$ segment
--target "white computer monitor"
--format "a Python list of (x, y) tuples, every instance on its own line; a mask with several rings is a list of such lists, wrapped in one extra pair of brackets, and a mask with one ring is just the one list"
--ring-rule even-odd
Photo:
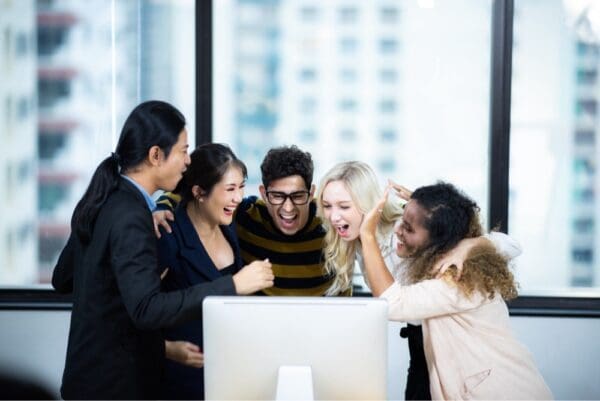
[[(386, 399), (387, 384), (387, 302), (381, 299), (363, 298), (268, 297), (207, 297), (203, 306), (205, 396), (207, 400), (245, 400), (304, 399), (308, 398), (333, 400), (344, 399)], [(309, 383), (305, 382), (308, 371)]]

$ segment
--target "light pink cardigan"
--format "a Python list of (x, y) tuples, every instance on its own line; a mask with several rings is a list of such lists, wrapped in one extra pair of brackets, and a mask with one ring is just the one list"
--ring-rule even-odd
[(469, 299), (449, 279), (435, 279), (404, 286), (396, 282), (380, 296), (389, 300), (389, 320), (422, 320), (425, 353), (429, 372), (431, 395), (433, 399), (459, 400), (478, 399), (494, 400), (503, 399), (553, 399), (552, 394), (538, 370), (529, 351), (515, 339), (510, 326), (507, 306), (499, 295), (490, 301), (477, 292)]

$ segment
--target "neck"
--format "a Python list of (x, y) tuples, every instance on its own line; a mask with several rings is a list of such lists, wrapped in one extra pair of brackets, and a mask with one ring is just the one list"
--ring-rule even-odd
[(220, 230), (218, 222), (214, 221), (208, 217), (206, 212), (200, 207), (195, 204), (196, 200), (191, 200), (186, 207), (186, 211), (195, 228), (199, 235), (203, 238), (211, 238), (218, 234)]
[(123, 175), (127, 176), (144, 188), (149, 195), (153, 194), (159, 189), (157, 185), (153, 183), (153, 181), (150, 176), (142, 171), (131, 171), (133, 172), (128, 172)]

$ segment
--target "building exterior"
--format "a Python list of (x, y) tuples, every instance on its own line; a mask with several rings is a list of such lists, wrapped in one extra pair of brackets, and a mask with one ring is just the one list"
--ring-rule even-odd
[(3, 209), (11, 213), (3, 213), (0, 222), (0, 283), (12, 285), (35, 281), (37, 276), (37, 227), (36, 216), (38, 191), (37, 184), (37, 101), (36, 72), (37, 67), (36, 44), (36, 3), (32, 0), (21, 1), (0, 1), (0, 92), (0, 190), (3, 200)]

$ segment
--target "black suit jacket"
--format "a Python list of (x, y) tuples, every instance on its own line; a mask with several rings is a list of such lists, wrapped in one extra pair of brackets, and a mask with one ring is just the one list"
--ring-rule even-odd
[(207, 284), (202, 284), (178, 291), (161, 292), (160, 274), (157, 263), (157, 248), (151, 214), (142, 195), (136, 187), (125, 179), (120, 179), (119, 186), (102, 207), (95, 224), (90, 243), (84, 246), (74, 232), (72, 233), (53, 273), (52, 284), (58, 292), (73, 292), (73, 306), (64, 374), (61, 392), (64, 399), (153, 399), (159, 398), (164, 359), (164, 342), (159, 329), (200, 318), (203, 298), (209, 295), (234, 295), (235, 290), (231, 276), (225, 276)]

